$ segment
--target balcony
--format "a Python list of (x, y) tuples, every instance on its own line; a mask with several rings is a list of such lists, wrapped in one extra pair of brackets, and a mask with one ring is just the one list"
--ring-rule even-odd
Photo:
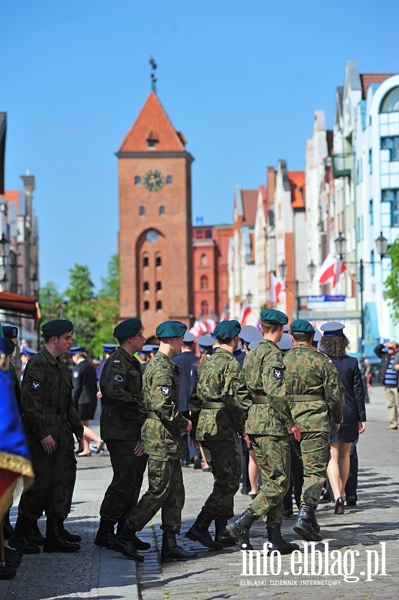
[(340, 154), (336, 154), (332, 156), (333, 176), (336, 179), (346, 177), (350, 177), (352, 172), (352, 153), (342, 153)]

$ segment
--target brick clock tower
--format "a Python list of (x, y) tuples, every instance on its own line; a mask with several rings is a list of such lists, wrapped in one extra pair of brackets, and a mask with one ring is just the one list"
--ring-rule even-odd
[(194, 159), (185, 149), (186, 141), (183, 134), (175, 130), (157, 96), (152, 90), (131, 130), (127, 133), (118, 152), (119, 209), (120, 305), (120, 319), (137, 316), (143, 321), (144, 334), (147, 338), (154, 334), (157, 325), (167, 319), (180, 320), (190, 326), (193, 314), (192, 297), (192, 253), (191, 164)]

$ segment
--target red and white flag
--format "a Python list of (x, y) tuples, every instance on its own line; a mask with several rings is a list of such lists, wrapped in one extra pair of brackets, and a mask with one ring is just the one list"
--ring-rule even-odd
[(338, 258), (335, 258), (332, 254), (328, 254), (320, 269), (318, 276), (318, 280), (321, 285), (326, 285), (332, 279), (332, 288), (334, 288), (338, 282), (341, 274), (346, 270), (345, 264)]
[(276, 276), (272, 275), (271, 278), (270, 301), (274, 303), (279, 303), (280, 301), (280, 293), (284, 292), (286, 291), (285, 282), (277, 278)]
[(244, 326), (249, 315), (250, 315), (252, 311), (250, 307), (246, 301), (245, 300), (242, 306), (240, 315), (239, 320), (241, 326)]

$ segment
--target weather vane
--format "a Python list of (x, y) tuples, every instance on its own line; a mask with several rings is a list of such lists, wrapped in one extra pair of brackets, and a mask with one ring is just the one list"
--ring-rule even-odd
[(155, 70), (157, 69), (157, 65), (152, 55), (149, 61), (149, 62), (152, 68), (151, 77), (152, 85), (152, 89), (155, 93), (156, 91), (156, 84), (157, 80), (155, 76)]

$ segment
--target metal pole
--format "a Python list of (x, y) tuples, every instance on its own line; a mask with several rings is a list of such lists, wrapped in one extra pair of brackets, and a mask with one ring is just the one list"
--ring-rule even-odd
[(299, 319), (300, 304), (299, 289), (299, 281), (297, 280), (295, 280), (295, 286), (296, 300), (296, 304), (297, 308), (296, 309), (297, 311), (296, 318)]
[(363, 361), (365, 356), (364, 349), (364, 334), (365, 330), (364, 323), (364, 304), (363, 300), (364, 284), (364, 268), (363, 261), (364, 260), (360, 259), (360, 273), (359, 271), (360, 278), (360, 301), (361, 307), (360, 305), (361, 313), (361, 358)]

